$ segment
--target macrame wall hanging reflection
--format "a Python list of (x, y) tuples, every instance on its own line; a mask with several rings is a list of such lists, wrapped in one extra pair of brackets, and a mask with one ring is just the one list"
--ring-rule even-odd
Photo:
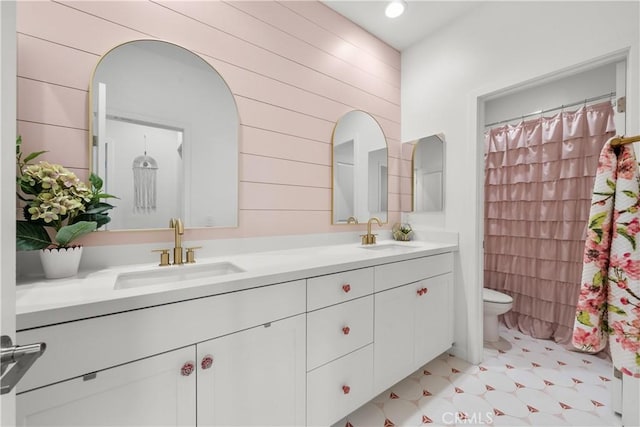
[(157, 192), (156, 183), (156, 177), (158, 169), (157, 161), (152, 157), (147, 154), (147, 143), (145, 134), (145, 146), (144, 155), (138, 156), (133, 160), (134, 192), (134, 208), (135, 212), (145, 214), (156, 211), (156, 196)]

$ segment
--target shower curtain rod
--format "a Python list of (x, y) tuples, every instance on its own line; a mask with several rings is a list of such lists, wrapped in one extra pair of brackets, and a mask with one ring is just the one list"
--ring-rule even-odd
[(519, 119), (523, 120), (528, 117), (531, 117), (541, 115), (550, 112), (563, 109), (569, 107), (585, 104), (607, 98), (613, 99), (616, 95), (616, 92), (609, 92), (611, 93), (604, 94), (597, 96), (568, 104), (564, 104), (558, 107), (548, 109), (530, 113), (491, 123), (485, 124), (485, 128), (501, 124), (510, 122), (514, 120)]

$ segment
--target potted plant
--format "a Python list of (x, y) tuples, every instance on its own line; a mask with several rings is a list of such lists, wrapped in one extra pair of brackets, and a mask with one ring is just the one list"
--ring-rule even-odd
[(399, 241), (410, 241), (413, 233), (412, 229), (410, 225), (406, 223), (396, 223), (392, 228), (392, 236), (394, 240)]
[(21, 146), (22, 140), (19, 136), (16, 141), (16, 150), (18, 198), (22, 201), (24, 220), (17, 220), (16, 235), (17, 250), (39, 250), (46, 278), (58, 278), (71, 276), (77, 273), (83, 246), (72, 243), (78, 238), (110, 222), (108, 212), (114, 206), (102, 200), (115, 197), (102, 192), (103, 180), (92, 172), (89, 179), (89, 186), (79, 180), (75, 174), (60, 165), (47, 162), (30, 163), (45, 151), (34, 152), (23, 157)]

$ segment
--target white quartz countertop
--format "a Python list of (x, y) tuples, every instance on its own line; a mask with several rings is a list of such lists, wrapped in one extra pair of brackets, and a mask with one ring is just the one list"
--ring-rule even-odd
[(197, 266), (212, 263), (229, 262), (245, 271), (225, 275), (197, 278), (183, 281), (119, 289), (114, 288), (119, 275), (135, 272), (189, 268), (189, 265), (160, 267), (156, 264), (144, 264), (112, 267), (96, 271), (81, 271), (76, 277), (56, 280), (32, 280), (18, 283), (16, 297), (17, 330), (21, 330), (170, 303), (248, 289), (261, 286), (291, 281), (348, 270), (449, 252), (458, 250), (458, 245), (448, 243), (379, 241), (375, 249), (357, 244), (348, 244), (312, 247), (197, 259)]

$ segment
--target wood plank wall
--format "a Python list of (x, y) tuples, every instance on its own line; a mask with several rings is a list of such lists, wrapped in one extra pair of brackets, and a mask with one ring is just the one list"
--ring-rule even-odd
[[(188, 230), (186, 239), (207, 239), (316, 233), (358, 230), (363, 226), (331, 226), (331, 135), (335, 122), (347, 112), (356, 109), (367, 111), (379, 122), (386, 136), (389, 149), (389, 226), (400, 220), (401, 182), (410, 176), (410, 161), (402, 159), (400, 139), (400, 53), (319, 2), (306, 1), (19, 1), (17, 13), (18, 69), (18, 133), (23, 136), (25, 151), (47, 149), (46, 159), (73, 168), (84, 180), (88, 174), (88, 89), (93, 69), (102, 55), (117, 44), (137, 39), (161, 39), (180, 45), (198, 54), (211, 64), (226, 80), (236, 99), (240, 117), (239, 228)], [(164, 231), (93, 233), (83, 242), (88, 245), (119, 244), (168, 241), (170, 234)]]

